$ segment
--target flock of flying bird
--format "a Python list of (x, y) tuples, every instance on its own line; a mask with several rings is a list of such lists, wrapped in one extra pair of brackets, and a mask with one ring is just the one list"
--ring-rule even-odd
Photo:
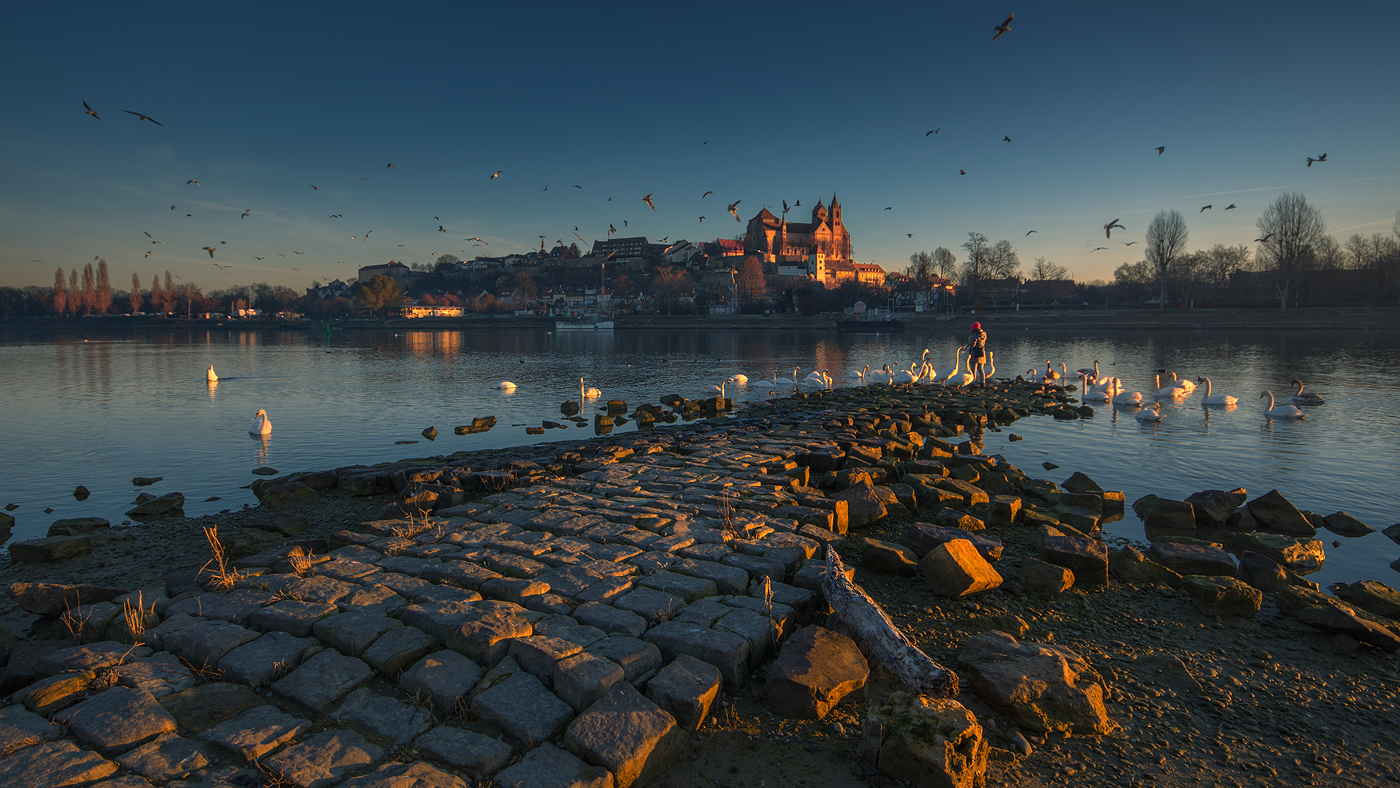
[[(1011, 32), (1011, 24), (1014, 19), (1014, 14), (1010, 14), (1002, 23), (994, 27), (995, 34), (990, 41), (994, 42), (1006, 33)], [(1119, 219), (1115, 219), (1103, 226), (1106, 239), (1111, 240), (1111, 229), (1126, 229)], [(165, 125), (143, 113), (129, 110), (121, 110), (136, 117), (141, 121), (148, 121), (159, 126)], [(743, 199), (727, 204), (727, 210), (737, 222), (743, 222), (736, 210)], [(1327, 153), (1314, 157), (1306, 157), (1306, 166), (1310, 168), (1315, 163), (1323, 163), (1327, 161)], [(641, 198), (642, 203), (655, 211), (654, 191)], [(490, 245), (478, 235), (462, 239), (473, 243), (474, 247)], [(82, 101), (85, 113), (100, 121), (100, 115), (86, 102)], [(359, 236), (348, 236), (352, 240), (366, 241), (373, 230), (368, 230)], [(505, 170), (496, 170), (490, 174), (488, 180), (495, 181), (503, 176)], [(609, 239), (618, 232), (614, 224), (609, 224), (607, 234)], [(214, 246), (206, 246), (201, 249), (207, 252), (212, 260), (216, 250)], [(926, 132), (925, 137), (936, 135), (942, 130), (940, 126)], [(186, 184), (202, 188), (202, 183), (196, 179), (189, 179)], [(576, 226), (573, 234), (580, 241), (587, 243)], [(1160, 157), (1165, 153), (1166, 145), (1154, 148)], [(1095, 252), (1108, 250), (1108, 246), (1099, 246), (1090, 250), (1091, 254)], [(240, 219), (247, 219), (252, 212), (250, 208), (241, 213)], [(782, 200), (784, 217), (790, 209), (786, 200)], [(1261, 243), (1268, 242), (1272, 234), (1254, 240)], [(1207, 204), (1200, 209), (1198, 213), (1213, 209), (1213, 204)], [(221, 270), (229, 268), (231, 264), (215, 264)], [(443, 224), (439, 224), (437, 230), (443, 233), (448, 232)], [(1137, 241), (1119, 242), (1125, 246), (1136, 245)], [(701, 200), (715, 192), (706, 190), (701, 196)], [(1238, 208), (1232, 203), (1222, 210), (1226, 211)], [(343, 218), (343, 214), (330, 214), (331, 219)], [(1010, 135), (1004, 135), (1002, 141), (1012, 143)], [(395, 169), (395, 164), (391, 162), (387, 164), (386, 169)], [(583, 190), (584, 186), (576, 184), (571, 188)], [(959, 175), (967, 175), (966, 169), (959, 169)], [(698, 219), (701, 224), (707, 217), (701, 214)], [(1027, 232), (1026, 237), (1039, 231), (1032, 229)], [(165, 242), (152, 239), (150, 243), (161, 244)], [(310, 185), (313, 190), (320, 191), (320, 186)], [(628, 219), (623, 219), (624, 228), (628, 227)], [(154, 250), (146, 252), (145, 257), (150, 257)], [(800, 207), (799, 199), (792, 207)], [(913, 233), (906, 233), (908, 238), (913, 238)], [(893, 205), (884, 209), (888, 211), (893, 210)], [(261, 261), (265, 257), (255, 257), (254, 259)], [(360, 181), (368, 180), (367, 177), (360, 177)], [(176, 210), (176, 206), (171, 204), (171, 210)], [(709, 140), (704, 140), (701, 144), (708, 144)], [(432, 256), (437, 256), (439, 252), (432, 252)], [(613, 197), (608, 197), (606, 201), (611, 202)], [(286, 254), (278, 254), (282, 257), (286, 258)], [(336, 264), (345, 264), (343, 260)], [(557, 242), (562, 246), (562, 239)], [(548, 191), (547, 184), (543, 190)], [(666, 249), (668, 253), (673, 246)], [(220, 244), (228, 243), (221, 240)], [(299, 271), (295, 266), (292, 270)], [(186, 213), (187, 217), (194, 215)], [(439, 217), (433, 218), (440, 221)], [(662, 239), (663, 243), (668, 239)]]

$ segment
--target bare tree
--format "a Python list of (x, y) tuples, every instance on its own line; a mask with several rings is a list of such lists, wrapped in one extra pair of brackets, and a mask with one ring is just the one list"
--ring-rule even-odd
[(940, 277), (951, 280), (957, 274), (957, 260), (955, 255), (949, 250), (940, 246), (934, 252), (932, 256), (934, 265)]
[(1164, 309), (1167, 298), (1167, 285), (1169, 269), (1184, 250), (1188, 237), (1188, 231), (1183, 217), (1177, 210), (1159, 212), (1150, 224), (1146, 236), (1146, 254), (1148, 263), (1155, 269), (1159, 283), (1159, 309)]
[(70, 271), (68, 287), (68, 298), (67, 309), (70, 314), (78, 314), (82, 307), (82, 294), (79, 283), (79, 271), (75, 268)]
[(1049, 261), (1044, 256), (1035, 258), (1033, 263), (1030, 276), (1031, 280), (1058, 280), (1065, 279), (1068, 275), (1068, 268)]
[(909, 259), (910, 265), (905, 269), (905, 273), (918, 282), (922, 286), (926, 287), (934, 272), (933, 256), (926, 251), (921, 251), (911, 255)]
[(53, 307), (56, 314), (61, 317), (67, 309), (67, 303), (68, 299), (67, 290), (63, 269), (60, 266), (55, 273), (54, 285), (52, 289)]
[(96, 273), (95, 306), (98, 314), (105, 314), (111, 307), (113, 296), (106, 260), (99, 258)]
[(1008, 240), (1000, 240), (992, 247), (988, 259), (988, 271), (990, 275), (1002, 278), (1019, 277), (1021, 263), (1018, 255)]
[(1326, 237), (1326, 225), (1320, 210), (1308, 204), (1304, 195), (1286, 192), (1265, 210), (1264, 214), (1256, 222), (1256, 226), (1270, 241), (1260, 245), (1260, 255), (1269, 266), (1281, 299), (1280, 310), (1286, 310), (1289, 296), (1306, 270), (1314, 264), (1321, 237)]
[(138, 274), (133, 273), (131, 283), (132, 286), (129, 294), (130, 304), (130, 312), (134, 315), (141, 310), (142, 303), (142, 299)]
[(974, 232), (969, 232), (969, 240), (962, 245), (968, 251), (969, 257), (963, 266), (963, 278), (965, 283), (972, 287), (972, 302), (976, 305), (978, 293), (978, 285), (981, 279), (987, 275), (987, 258), (990, 254), (991, 248), (985, 235)]

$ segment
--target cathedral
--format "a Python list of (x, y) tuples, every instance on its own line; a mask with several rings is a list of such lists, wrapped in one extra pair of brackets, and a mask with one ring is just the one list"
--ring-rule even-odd
[(829, 210), (820, 200), (812, 210), (810, 223), (786, 222), (786, 211), (782, 217), (776, 216), (765, 208), (748, 222), (745, 240), (746, 251), (761, 251), (767, 263), (799, 262), (806, 263), (819, 255), (826, 261), (849, 261), (851, 253), (850, 237), (843, 223), (840, 204), (834, 194)]

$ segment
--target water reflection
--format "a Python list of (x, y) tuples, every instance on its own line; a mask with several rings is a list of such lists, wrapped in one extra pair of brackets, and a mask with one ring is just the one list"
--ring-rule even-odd
[(211, 381), (206, 379), (207, 392), (210, 400), (214, 400), (216, 396), (216, 391), (220, 382), (216, 380)]

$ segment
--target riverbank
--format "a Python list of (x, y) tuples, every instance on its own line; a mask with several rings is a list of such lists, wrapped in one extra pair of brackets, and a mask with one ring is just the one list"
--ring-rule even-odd
[[(1285, 311), (1274, 309), (1110, 309), (1055, 310), (1043, 309), (966, 311), (956, 314), (897, 314), (904, 331), (946, 330), (960, 333), (975, 319), (990, 331), (1238, 331), (1246, 330), (1299, 331), (1335, 330), (1358, 331), (1400, 330), (1400, 307), (1360, 307), (1356, 308), (1298, 308)], [(169, 319), (149, 317), (106, 316), (87, 318), (31, 318), (0, 321), (0, 328), (98, 332), (121, 330), (199, 330), (309, 332), (322, 335), (327, 327), (326, 321), (232, 321)], [(841, 315), (780, 314), (723, 316), (673, 315), (634, 315), (615, 317), (616, 331), (663, 330), (757, 330), (792, 329), (837, 331), (837, 323), (848, 319)], [(405, 330), (452, 331), (506, 330), (554, 331), (555, 318), (523, 317), (508, 315), (484, 315), (460, 318), (373, 319), (338, 320), (329, 322), (333, 331)], [(884, 327), (873, 321), (868, 330), (879, 331)]]
[[(1209, 545), (1228, 542), (1228, 531), (1201, 531), (1163, 543), (1180, 549), (1150, 554), (1170, 563), (1194, 554), (1176, 573), (1102, 537), (1118, 501), (1062, 469), (1046, 482), (980, 452), (990, 439), (1014, 432), (1017, 419), (1084, 417), (1065, 392), (1004, 382), (992, 391), (850, 389), (758, 404), (728, 422), (711, 419), (600, 438), (281, 477), (262, 482), (260, 507), (195, 520), (173, 519), (131, 528), (105, 529), (90, 554), (49, 565), (3, 564), (0, 583), (43, 581), (148, 590), (164, 621), (151, 629), (152, 648), (195, 649), (177, 636), (189, 613), (228, 619), (257, 644), (292, 625), (259, 609), (385, 616), (429, 634), (448, 634), (424, 606), (477, 598), (516, 636), (533, 635), (534, 651), (484, 648), (480, 639), (449, 642), (449, 648), (498, 671), (546, 676), (538, 700), (564, 695), (558, 671), (576, 646), (617, 661), (627, 680), (650, 693), (647, 660), (689, 652), (710, 663), (723, 692), (694, 733), (648, 750), (693, 765), (659, 776), (663, 788), (752, 788), (796, 782), (814, 787), (897, 782), (861, 757), (867, 709), (882, 703), (897, 684), (880, 670), (820, 721), (774, 717), (772, 626), (784, 635), (811, 623), (843, 630), (820, 602), (821, 547), (835, 545), (864, 587), (917, 646), (961, 677), (957, 701), (976, 715), (990, 785), (1383, 784), (1400, 776), (1395, 656), (1349, 636), (1318, 630), (1303, 611), (1330, 605), (1256, 567), (1249, 585), (1224, 580), (1239, 571), (1239, 559)], [(296, 782), (288, 751), (312, 754), (328, 731), (351, 730), (360, 765), (336, 776), (355, 774), (381, 759), (424, 763), (471, 778), (489, 777), (445, 758), (438, 746), (393, 744), (397, 733), (358, 714), (346, 694), (358, 684), (383, 709), (406, 709), (413, 693), (376, 665), (325, 705), (280, 681), (259, 699), (316, 726), (261, 762)], [(970, 658), (969, 645), (990, 630), (1072, 653), (1080, 718), (1038, 725), (1022, 708), (996, 702), (995, 681)], [(960, 536), (998, 577), (981, 591), (961, 594), (925, 559)], [(516, 756), (533, 750), (517, 738), (522, 721), (496, 717), (491, 697), (457, 689), (469, 716), (438, 709), (438, 720), (517, 743)], [(6, 690), (16, 690), (15, 654), (38, 671), (46, 639), (64, 635), (61, 617), (11, 609), (2, 623), (32, 636), (12, 651)], [(231, 593), (198, 586), (206, 525), (216, 525), (248, 575)], [(63, 716), (62, 706), (106, 698), (91, 678), (41, 679), (47, 692), (16, 695), (30, 707)], [(215, 679), (254, 675), (216, 659), (223, 676), (190, 672), (190, 684), (164, 698), (200, 692), (215, 712), (240, 713)], [(112, 603), (98, 603), (74, 617), (89, 641), (117, 635)], [(255, 782), (263, 776), (218, 744), (203, 776), (240, 770)], [(185, 741), (218, 741), (199, 720), (178, 715), (184, 701), (165, 700)], [(305, 627), (351, 666), (370, 653), (308, 623)], [(289, 535), (316, 554), (301, 578), (287, 555)], [(78, 725), (77, 743), (127, 764), (118, 745), (106, 750)], [(689, 623), (699, 646), (670, 635), (666, 620)], [(603, 758), (576, 736), (567, 743), (596, 764)], [(1235, 605), (1212, 603), (1210, 587), (1230, 589)], [(777, 579), (771, 605), (752, 580)], [(21, 748), (0, 760), (0, 774), (26, 756)], [(982, 570), (972, 555), (959, 553), (960, 567)], [(433, 517), (398, 518), (437, 506)], [(287, 659), (314, 659), (305, 646)]]

